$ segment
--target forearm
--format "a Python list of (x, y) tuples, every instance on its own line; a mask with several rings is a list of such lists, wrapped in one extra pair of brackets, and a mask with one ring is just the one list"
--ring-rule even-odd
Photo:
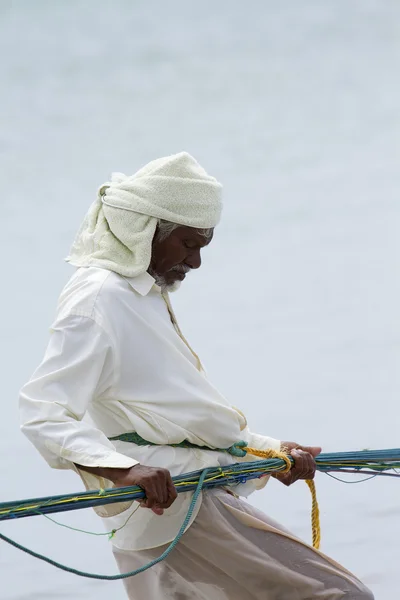
[[(155, 513), (159, 515), (163, 514), (163, 509), (169, 507), (177, 497), (177, 492), (174, 486), (170, 473), (165, 469), (157, 467), (150, 467), (141, 465), (138, 463), (132, 467), (127, 469), (113, 469), (98, 467), (83, 467), (82, 469), (97, 477), (104, 478), (113, 482), (116, 487), (120, 487), (138, 485), (145, 491), (145, 499), (141, 501), (141, 505), (152, 509)], [(79, 470), (81, 465), (75, 465)]]
[(79, 469), (87, 472), (97, 476), (98, 477), (106, 479), (113, 482), (120, 480), (126, 476), (133, 467), (121, 468), (97, 467), (84, 466), (79, 464), (75, 463), (75, 466)]

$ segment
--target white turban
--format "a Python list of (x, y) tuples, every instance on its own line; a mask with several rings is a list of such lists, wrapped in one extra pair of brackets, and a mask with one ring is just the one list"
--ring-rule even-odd
[(120, 173), (114, 173), (110, 182), (101, 186), (96, 200), (91, 206), (76, 237), (70, 253), (66, 260), (76, 266), (96, 266), (108, 269), (127, 277), (133, 277), (147, 271), (150, 263), (152, 243), (158, 220), (162, 219), (177, 224), (202, 229), (213, 228), (218, 224), (222, 210), (221, 195), (222, 186), (215, 178), (208, 175), (192, 156), (185, 152), (152, 161), (132, 176), (128, 177)]

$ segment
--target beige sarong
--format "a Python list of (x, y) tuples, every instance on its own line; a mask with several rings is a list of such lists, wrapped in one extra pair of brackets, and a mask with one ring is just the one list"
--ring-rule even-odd
[[(205, 490), (201, 508), (194, 522), (186, 532), (177, 546), (165, 560), (144, 573), (124, 580), (127, 593), (130, 600), (331, 600), (373, 600), (373, 595), (357, 578), (338, 564), (306, 544), (251, 505), (223, 490)], [(167, 546), (162, 546), (145, 551), (131, 552), (115, 549), (114, 553), (121, 572), (127, 572), (135, 569), (161, 554)]]

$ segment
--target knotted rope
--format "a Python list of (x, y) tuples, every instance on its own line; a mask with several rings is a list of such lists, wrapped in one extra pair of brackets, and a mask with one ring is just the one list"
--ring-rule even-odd
[[(247, 446), (246, 442), (239, 442), (230, 448), (227, 452), (235, 447), (235, 452), (239, 449), (245, 453), (240, 456), (244, 456), (247, 454), (265, 459), (278, 458), (285, 462), (285, 467), (279, 472), (283, 474), (288, 472), (291, 470), (293, 463), (289, 456), (284, 451), (278, 451), (271, 449), (261, 450)], [(312, 544), (315, 549), (319, 549), (321, 540), (320, 513), (316, 493), (315, 481), (309, 479), (305, 481), (309, 488), (312, 498), (311, 518), (312, 530)], [(238, 456), (238, 454), (233, 455)]]
[[(283, 450), (279, 451), (272, 449), (261, 450), (248, 446), (244, 440), (234, 443), (230, 448), (218, 448), (213, 450), (220, 452), (226, 452), (233, 456), (240, 458), (244, 458), (247, 454), (263, 459), (279, 458), (284, 462), (284, 467), (278, 471), (282, 474), (289, 472), (293, 465), (293, 459)], [(317, 501), (315, 484), (313, 480), (305, 480), (310, 490), (312, 498), (311, 520), (312, 528), (312, 542), (315, 549), (320, 549), (321, 534), (318, 501)], [(130, 432), (109, 438), (112, 441), (117, 440), (135, 444), (140, 446), (149, 445), (158, 445), (144, 439), (136, 432)], [(186, 440), (182, 442), (168, 445), (174, 447), (208, 449), (207, 447), (194, 444)]]
[[(179, 542), (191, 519), (196, 503), (203, 488), (207, 477), (214, 469), (209, 468), (202, 471), (195, 488), (187, 514), (175, 538), (168, 546), (162, 554), (136, 570), (125, 573), (110, 575), (91, 573), (73, 568), (62, 564), (50, 558), (32, 550), (0, 533), (0, 539), (20, 550), (61, 570), (86, 578), (111, 581), (129, 578), (145, 571), (165, 559)], [(294, 463), (293, 459), (283, 452), (270, 449), (260, 450), (246, 446), (246, 442), (242, 441), (223, 451), (242, 458), (248, 454), (264, 459), (281, 459), (283, 463), (282, 467), (274, 469), (275, 472), (286, 473), (291, 469)], [(314, 548), (319, 549), (320, 537), (319, 513), (315, 490), (314, 481), (306, 480), (313, 497), (312, 510), (313, 542)], [(136, 442), (140, 445), (150, 445), (147, 441), (135, 434), (125, 434), (112, 439), (121, 439), (128, 442), (127, 436), (136, 436)], [(186, 447), (194, 447), (188, 441), (173, 446)], [(39, 513), (35, 509), (35, 514)]]

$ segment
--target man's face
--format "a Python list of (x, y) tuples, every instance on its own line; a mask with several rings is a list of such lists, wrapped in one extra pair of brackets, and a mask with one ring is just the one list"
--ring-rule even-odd
[(165, 239), (160, 241), (156, 233), (153, 241), (151, 262), (149, 270), (151, 274), (156, 276), (156, 280), (161, 283), (162, 287), (173, 288), (175, 284), (182, 281), (190, 270), (199, 268), (201, 265), (201, 249), (206, 246), (212, 241), (213, 233), (206, 237), (199, 230), (185, 226), (179, 226)]

